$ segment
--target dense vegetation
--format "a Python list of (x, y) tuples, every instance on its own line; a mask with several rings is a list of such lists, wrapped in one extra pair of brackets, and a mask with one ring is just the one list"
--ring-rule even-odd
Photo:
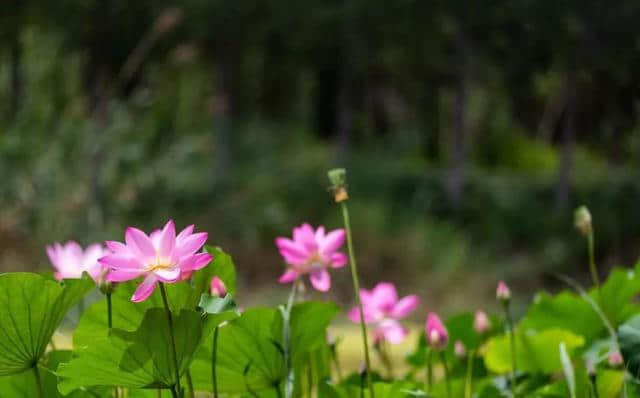
[[(349, 214), (349, 195), (343, 169), (330, 172), (334, 198), (342, 213), (344, 228), (330, 230), (305, 224), (294, 228), (291, 237), (278, 237), (275, 242), (286, 268), (278, 282), (292, 285), (288, 301), (277, 307), (262, 306), (238, 309), (233, 298), (242, 294), (236, 287), (236, 269), (230, 256), (219, 248), (205, 245), (209, 235), (189, 225), (178, 233), (172, 220), (148, 235), (135, 227), (126, 228), (124, 242), (110, 241), (83, 249), (74, 242), (46, 247), (57, 280), (33, 273), (0, 273), (0, 390), (5, 398), (84, 397), (156, 397), (170, 394), (174, 398), (202, 396), (225, 397), (334, 397), (338, 398), (375, 397), (495, 398), (502, 397), (541, 398), (570, 397), (640, 397), (640, 307), (634, 300), (640, 291), (640, 264), (632, 269), (614, 269), (602, 284), (593, 255), (593, 225), (589, 210), (583, 207), (575, 212), (575, 227), (586, 238), (594, 287), (587, 292), (571, 278), (561, 277), (571, 288), (556, 295), (538, 294), (522, 319), (513, 320), (510, 288), (501, 280), (495, 293), (503, 311), (489, 316), (480, 309), (451, 316), (443, 323), (430, 304), (424, 328), (413, 351), (404, 358), (409, 370), (400, 374), (389, 353), (408, 336), (402, 320), (419, 307), (420, 295), (399, 296), (393, 283), (381, 282), (371, 289), (360, 289)], [(314, 294), (304, 293), (307, 276), (318, 298), (330, 290), (332, 275), (350, 268), (356, 305), (347, 316), (362, 327), (362, 368), (344, 374), (338, 349), (341, 338), (328, 336), (327, 327), (341, 310), (334, 302), (309, 299)], [(51, 338), (68, 311), (96, 287), (105, 296), (85, 309), (73, 333), (72, 349), (56, 348)], [(384, 369), (372, 368), (370, 358), (374, 354), (381, 357)]]
[[(587, 258), (576, 238), (569, 238), (571, 207), (589, 202), (598, 221), (599, 253), (607, 267), (633, 261), (640, 232), (636, 223), (620, 222), (638, 218), (638, 83), (637, 28), (640, 6), (632, 0), (605, 6), (596, 1), (536, 2), (526, 0), (470, 5), (463, 2), (381, 1), (239, 1), (77, 1), (11, 0), (0, 4), (0, 226), (0, 265), (4, 269), (43, 267), (42, 245), (55, 237), (85, 236), (87, 241), (114, 238), (125, 223), (148, 226), (158, 219), (192, 220), (210, 231), (252, 271), (243, 277), (248, 284), (271, 278), (277, 258), (269, 249), (272, 237), (302, 218), (330, 223), (336, 219), (323, 205), (323, 174), (316, 172), (339, 162), (355, 169), (351, 187), (361, 199), (355, 221), (362, 229), (364, 277), (392, 266), (399, 282), (411, 275), (416, 287), (434, 280), (415, 278), (414, 270), (427, 270), (441, 282), (456, 282), (461, 270), (485, 278), (484, 287), (503, 272), (541, 286), (547, 270), (576, 272)], [(437, 284), (432, 299), (446, 296)]]

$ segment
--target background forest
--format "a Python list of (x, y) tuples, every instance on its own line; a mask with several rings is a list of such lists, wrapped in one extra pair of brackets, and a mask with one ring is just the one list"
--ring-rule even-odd
[[(257, 0), (137, 0), (5, 0), (0, 7), (0, 270), (48, 269), (43, 245), (57, 239), (78, 239), (82, 244), (119, 237), (125, 224), (146, 229), (172, 216), (180, 226), (193, 222), (211, 233), (210, 239), (233, 254), (245, 285), (268, 290), (284, 267), (272, 240), (303, 221), (337, 227), (340, 219), (327, 188), (325, 170), (337, 165), (349, 168), (353, 225), (365, 286), (375, 282), (381, 274), (445, 308), (460, 308), (472, 297), (492, 300), (496, 279), (508, 278), (516, 294), (526, 298), (535, 288), (560, 286), (553, 274), (564, 273), (587, 281), (585, 242), (573, 229), (572, 210), (581, 203), (589, 206), (593, 215), (600, 269), (636, 261), (640, 236), (640, 28), (640, 1), (499, 1)], [(339, 299), (350, 298), (347, 288), (334, 290)], [(347, 273), (337, 283), (348, 287)]]

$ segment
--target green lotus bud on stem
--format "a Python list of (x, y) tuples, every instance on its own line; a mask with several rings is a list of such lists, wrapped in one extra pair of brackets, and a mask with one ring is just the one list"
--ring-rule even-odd
[(337, 168), (329, 171), (328, 175), (331, 185), (331, 189), (333, 193), (335, 201), (338, 203), (348, 200), (347, 184), (346, 179), (346, 169), (342, 168)]
[(592, 218), (590, 212), (586, 206), (580, 206), (575, 210), (574, 215), (574, 224), (576, 228), (580, 231), (583, 236), (587, 236), (591, 234), (593, 230), (592, 227)]

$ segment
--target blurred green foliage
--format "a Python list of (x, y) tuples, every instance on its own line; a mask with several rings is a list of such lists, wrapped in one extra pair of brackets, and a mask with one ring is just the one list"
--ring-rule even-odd
[[(458, 3), (425, 5), (415, 1), (383, 3), (357, 1), (350, 5), (316, 1), (307, 7), (289, 2), (139, 2), (134, 5), (117, 0), (65, 1), (57, 4), (39, 1), (0, 6), (2, 26), (0, 74), (0, 113), (10, 116), (0, 122), (0, 267), (5, 270), (46, 268), (44, 243), (75, 238), (82, 242), (121, 238), (126, 225), (154, 228), (168, 218), (210, 231), (211, 242), (233, 252), (244, 271), (241, 283), (272, 282), (282, 269), (272, 240), (303, 221), (339, 226), (339, 218), (326, 187), (325, 170), (335, 166), (349, 167), (356, 244), (368, 285), (381, 275), (427, 291), (429, 302), (460, 306), (449, 287), (453, 281), (470, 294), (490, 299), (497, 274), (521, 283), (528, 293), (543, 284), (555, 283), (550, 273), (579, 273), (585, 269), (586, 249), (571, 225), (571, 209), (573, 205), (588, 204), (594, 216), (598, 261), (608, 266), (635, 260), (640, 218), (637, 152), (640, 148), (634, 95), (637, 60), (627, 55), (634, 45), (636, 5), (628, 1), (599, 15), (595, 4), (556, 6), (521, 2), (468, 9)], [(566, 159), (563, 137), (569, 105), (562, 105), (570, 82), (579, 100), (567, 187), (568, 204), (558, 205), (559, 175)], [(449, 181), (456, 168), (456, 113), (464, 96), (463, 118), (468, 121), (463, 196), (452, 201)], [(147, 39), (152, 44), (133, 73), (123, 78), (123, 69)], [(469, 70), (457, 71), (466, 61), (457, 56), (464, 34), (472, 35)], [(15, 90), (13, 47), (21, 48), (19, 90)], [(12, 112), (12, 99), (19, 93), (19, 111)], [(106, 4), (111, 8), (103, 15), (96, 11)], [(467, 80), (466, 91), (456, 88)], [(350, 121), (341, 131), (342, 119)]]

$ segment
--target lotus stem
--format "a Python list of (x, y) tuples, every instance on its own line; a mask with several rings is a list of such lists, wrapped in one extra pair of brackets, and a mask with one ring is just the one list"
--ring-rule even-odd
[(283, 318), (283, 354), (285, 365), (286, 374), (285, 377), (285, 398), (292, 398), (294, 386), (293, 382), (294, 380), (293, 369), (291, 365), (290, 354), (290, 321), (291, 309), (292, 309), (298, 287), (298, 280), (293, 282), (291, 291), (289, 295), (286, 307), (283, 310), (281, 306), (281, 311)]
[(467, 365), (465, 381), (465, 398), (472, 398), (472, 392), (473, 370), (473, 362), (475, 354), (475, 350), (471, 350), (468, 355), (467, 361)]
[(433, 350), (431, 349), (430, 348), (427, 357), (427, 365), (426, 374), (425, 389), (428, 395), (429, 394), (430, 394), (432, 386), (433, 386)]
[(111, 293), (107, 293), (106, 295), (107, 305), (108, 325), (109, 330), (113, 329), (112, 328), (112, 295)]
[(35, 376), (35, 381), (38, 391), (38, 396), (41, 398), (45, 398), (44, 390), (41, 377), (40, 372), (38, 368), (38, 364), (37, 363), (31, 368), (33, 368), (34, 378)]
[(213, 394), (214, 398), (218, 398), (217, 374), (217, 369), (216, 371), (217, 363), (217, 350), (218, 340), (219, 328), (217, 325), (214, 330), (212, 350), (212, 376)]
[(440, 357), (441, 361), (444, 371), (445, 385), (446, 383), (447, 398), (451, 398), (451, 386), (449, 374), (449, 371), (446, 359), (445, 353), (446, 352), (442, 351), (440, 353)]
[(191, 373), (189, 369), (187, 369), (185, 373), (186, 373), (187, 382), (189, 390), (190, 396), (190, 398), (195, 398), (195, 393), (194, 389), (193, 384)]
[(358, 273), (356, 260), (353, 247), (349, 213), (348, 208), (345, 201), (340, 203), (347, 237), (347, 244), (349, 257), (349, 261), (352, 277), (353, 287), (355, 299), (359, 314), (364, 351), (367, 383), (371, 398), (374, 398), (374, 392), (371, 374), (371, 364), (369, 351), (368, 336), (367, 329), (364, 318), (364, 313), (359, 294), (360, 290)]
[(167, 315), (168, 327), (171, 343), (172, 355), (172, 359), (174, 363), (176, 383), (172, 390), (175, 396), (179, 397), (183, 393), (180, 384), (180, 371), (178, 366), (176, 345), (173, 327), (173, 323), (172, 316), (168, 301), (164, 285), (161, 281), (159, 284), (162, 298), (165, 309)]
[(594, 235), (593, 230), (588, 234), (587, 239), (588, 252), (589, 260), (589, 264), (592, 280), (599, 293), (600, 291), (600, 281), (597, 269), (595, 262)]
[(507, 329), (509, 336), (511, 361), (512, 369), (510, 373), (510, 385), (513, 398), (516, 397), (515, 391), (516, 385), (516, 375), (517, 371), (516, 354), (516, 345), (514, 329), (513, 321), (511, 317), (509, 306), (509, 301), (505, 301), (503, 306), (505, 314), (505, 318)]

